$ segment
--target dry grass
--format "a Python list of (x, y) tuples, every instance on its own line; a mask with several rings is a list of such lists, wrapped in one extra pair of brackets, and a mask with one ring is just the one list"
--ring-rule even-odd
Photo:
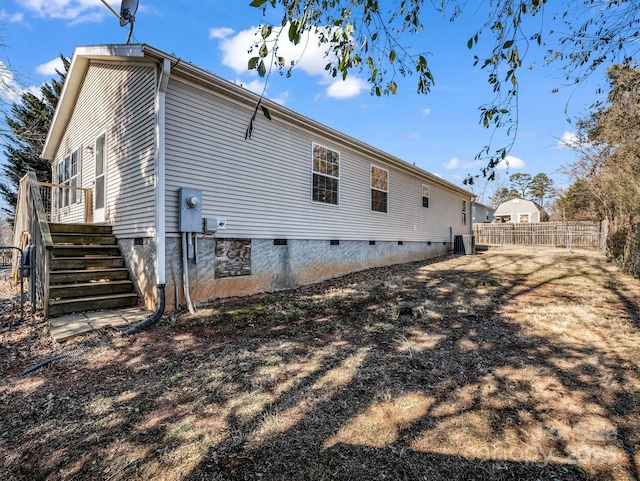
[[(640, 480), (640, 282), (624, 276), (599, 256), (585, 253), (514, 251), (491, 251), (480, 255), (375, 269), (293, 291), (213, 304), (192, 315), (168, 317), (148, 331), (60, 361), (25, 378), (18, 373), (43, 359), (96, 339), (78, 339), (62, 347), (52, 345), (39, 318), (21, 324), (9, 315), (0, 328), (2, 379), (0, 390), (0, 480), (203, 480), (428, 480), (437, 479), (558, 480)], [(420, 308), (405, 315), (407, 303)]]

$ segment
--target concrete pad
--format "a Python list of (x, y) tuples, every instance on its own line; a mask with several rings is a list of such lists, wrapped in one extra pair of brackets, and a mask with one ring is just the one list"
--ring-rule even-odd
[(149, 317), (153, 313), (145, 309), (137, 308), (130, 309), (126, 309), (118, 311), (118, 314), (131, 323), (135, 323), (140, 322), (144, 320)]
[(102, 317), (96, 316), (88, 321), (93, 329), (99, 329), (111, 327), (116, 328), (129, 326), (129, 322), (125, 319), (119, 316), (115, 315), (116, 316), (106, 316)]
[(56, 341), (61, 341), (93, 330), (87, 321), (74, 321), (58, 327), (52, 327), (50, 330), (51, 335), (53, 336)]
[(86, 321), (86, 317), (82, 314), (75, 313), (58, 317), (49, 320), (49, 323), (52, 328), (56, 328), (68, 325), (69, 324), (80, 321)]
[(91, 312), (87, 312), (83, 314), (89, 321), (104, 319), (109, 318), (120, 318), (119, 314), (115, 311), (93, 311)]

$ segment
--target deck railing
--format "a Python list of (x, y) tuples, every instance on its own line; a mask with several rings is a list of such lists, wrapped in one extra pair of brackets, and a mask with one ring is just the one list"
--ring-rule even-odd
[(64, 223), (93, 223), (93, 210), (92, 189), (51, 183), (38, 182), (41, 197), (49, 222)]
[[(47, 214), (40, 193), (36, 176), (34, 172), (29, 172), (20, 181), (14, 226), (14, 246), (24, 250), (28, 245), (32, 246), (30, 250), (31, 280), (29, 291), (33, 310), (36, 304), (40, 304), (47, 315), (49, 295), (49, 262), (53, 243), (47, 219)], [(17, 279), (19, 273), (20, 260), (17, 254), (13, 256), (13, 276)]]
[[(31, 276), (30, 289), (32, 310), (37, 304), (43, 308), (46, 316), (48, 316), (49, 291), (49, 267), (53, 243), (49, 226), (49, 222), (70, 223), (89, 223), (93, 222), (92, 195), (91, 189), (42, 182), (38, 182), (34, 172), (29, 172), (20, 181), (14, 226), (14, 246), (23, 250), (31, 244), (30, 255)], [(17, 254), (14, 254), (12, 263), (14, 280), (21, 274), (19, 271), (20, 261)]]

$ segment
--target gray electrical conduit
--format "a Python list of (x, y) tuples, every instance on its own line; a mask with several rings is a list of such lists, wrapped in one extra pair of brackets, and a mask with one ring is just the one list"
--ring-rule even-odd
[[(149, 317), (145, 320), (129, 328), (122, 332), (122, 337), (136, 334), (141, 331), (154, 324), (162, 317), (165, 309), (165, 285), (160, 283), (157, 287), (158, 291), (158, 305), (156, 311)], [(72, 355), (105, 345), (111, 342), (111, 339), (106, 339), (93, 345), (82, 347), (68, 351), (43, 361), (28, 369), (22, 372), (19, 376), (24, 376), (32, 373), (51, 364), (56, 361), (63, 359)]]
[(182, 252), (183, 274), (183, 281), (184, 293), (188, 309), (191, 314), (195, 314), (195, 309), (190, 298), (189, 287), (188, 263), (187, 256), (187, 233), (182, 231)]

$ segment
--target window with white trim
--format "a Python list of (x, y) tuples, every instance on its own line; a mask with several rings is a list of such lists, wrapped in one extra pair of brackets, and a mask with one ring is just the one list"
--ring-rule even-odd
[(520, 213), (519, 216), (519, 223), (529, 223), (530, 221), (530, 217), (529, 213)]
[[(58, 163), (57, 170), (56, 183), (60, 185), (71, 187), (78, 187), (80, 183), (80, 149), (77, 149)], [(58, 188), (57, 208), (61, 208), (81, 202), (81, 196), (78, 190), (65, 188)]]
[(466, 200), (462, 200), (462, 207), (461, 211), (462, 217), (462, 225), (467, 225), (467, 202)]
[(387, 213), (388, 211), (388, 171), (379, 167), (371, 165), (371, 210), (373, 211)]
[(339, 201), (339, 189), (340, 157), (340, 153), (317, 144), (313, 144), (313, 157), (312, 162), (313, 166), (312, 191), (312, 201), (317, 202), (338, 205)]
[(429, 208), (429, 204), (430, 190), (428, 185), (422, 184), (422, 206), (426, 208)]

